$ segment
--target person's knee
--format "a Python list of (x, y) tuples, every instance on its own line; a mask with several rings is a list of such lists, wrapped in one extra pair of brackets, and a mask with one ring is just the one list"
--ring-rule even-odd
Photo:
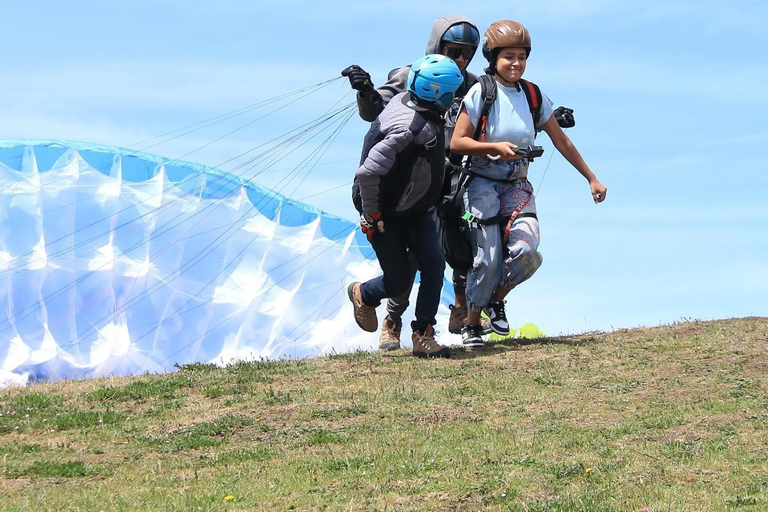
[(520, 260), (536, 259), (539, 254), (536, 248), (526, 241), (517, 241), (508, 247), (508, 259), (522, 259)]
[(517, 251), (506, 260), (504, 265), (503, 282), (505, 286), (511, 288), (530, 278), (539, 269), (543, 262), (543, 257), (541, 253), (527, 245), (519, 244), (516, 247)]
[(524, 262), (526, 266), (533, 269), (534, 271), (540, 267), (543, 261), (543, 258), (540, 252), (528, 244), (520, 244), (519, 247), (518, 258)]
[(543, 262), (543, 257), (539, 251), (535, 250), (530, 250), (526, 255), (523, 261), (526, 263), (526, 276), (529, 277), (533, 275), (541, 266)]
[(543, 255), (538, 251), (533, 251), (534, 257), (536, 261), (535, 268), (537, 269), (542, 265), (543, 261)]

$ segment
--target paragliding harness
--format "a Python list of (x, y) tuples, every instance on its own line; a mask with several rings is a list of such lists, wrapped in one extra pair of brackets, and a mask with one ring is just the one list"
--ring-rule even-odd
[[(503, 245), (506, 249), (510, 231), (515, 220), (522, 217), (536, 217), (535, 213), (520, 213), (529, 200), (530, 196), (521, 202), (509, 216), (500, 214), (484, 219), (478, 218), (464, 209), (463, 200), (464, 193), (475, 175), (471, 169), (471, 158), (467, 158), (463, 167), (451, 164), (451, 170), (447, 179), (450, 183), (450, 190), (444, 197), (438, 208), (438, 214), (447, 221), (458, 218), (462, 225), (459, 230), (468, 234), (469, 224), (488, 225), (506, 223), (503, 232)], [(486, 127), (488, 116), (497, 96), (497, 89), (496, 82), (493, 76), (486, 74), (477, 77), (481, 87), (481, 95), (483, 103), (478, 123), (473, 134), (473, 139), (485, 142)], [(520, 79), (519, 86), (524, 92), (533, 119), (534, 127), (538, 126), (541, 115), (542, 96), (539, 87), (531, 82)], [(523, 148), (518, 152), (527, 156), (531, 161), (534, 156), (540, 156), (540, 152), (535, 154), (530, 152), (537, 150), (532, 146), (528, 148)], [(508, 180), (497, 180), (483, 177), (490, 180), (508, 182)]]

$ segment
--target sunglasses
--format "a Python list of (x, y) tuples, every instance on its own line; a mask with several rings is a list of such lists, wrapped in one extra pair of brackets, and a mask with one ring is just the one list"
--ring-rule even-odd
[(449, 47), (443, 49), (443, 54), (453, 60), (455, 60), (462, 55), (464, 59), (468, 61), (471, 57), (474, 49), (470, 48)]

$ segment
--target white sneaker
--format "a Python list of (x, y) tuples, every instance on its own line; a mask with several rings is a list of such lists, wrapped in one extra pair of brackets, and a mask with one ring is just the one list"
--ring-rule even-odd
[(482, 327), (479, 325), (464, 325), (461, 332), (462, 336), (462, 342), (463, 346), (468, 347), (480, 347), (485, 346), (485, 342), (482, 337)]
[(510, 332), (509, 324), (506, 317), (505, 306), (506, 301), (491, 301), (484, 310), (485, 314), (489, 317), (491, 329), (497, 334), (504, 336), (508, 336)]

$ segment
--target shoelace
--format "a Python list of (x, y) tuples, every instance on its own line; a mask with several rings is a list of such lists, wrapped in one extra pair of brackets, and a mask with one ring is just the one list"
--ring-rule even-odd
[(359, 311), (361, 315), (366, 318), (370, 318), (376, 315), (375, 308), (366, 305), (361, 301), (357, 301), (356, 298), (356, 303), (359, 307)]
[(434, 336), (436, 333), (431, 336), (424, 335), (420, 334), (416, 331), (420, 342), (427, 351), (430, 351), (438, 346), (438, 344), (435, 339)]
[(384, 325), (384, 329), (388, 332), (390, 336), (397, 338), (399, 338), (401, 333), (401, 326), (398, 326), (396, 323), (390, 324), (387, 321)]
[(497, 318), (506, 322), (507, 321), (505, 308), (506, 300), (502, 301), (498, 301), (494, 302), (493, 310), (497, 317)]
[(467, 328), (467, 333), (468, 337), (481, 337), (482, 335), (482, 326), (477, 325), (468, 325)]

